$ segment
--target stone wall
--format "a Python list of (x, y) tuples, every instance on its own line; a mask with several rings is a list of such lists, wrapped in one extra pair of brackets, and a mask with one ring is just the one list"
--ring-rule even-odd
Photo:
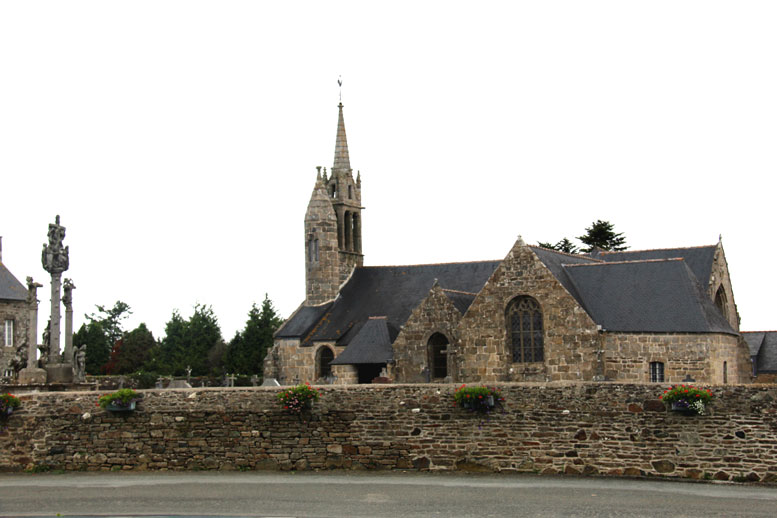
[(739, 337), (720, 334), (671, 334), (649, 333), (638, 334), (616, 333), (604, 333), (605, 373), (608, 379), (627, 382), (649, 382), (649, 362), (664, 362), (664, 379), (668, 382), (680, 382), (689, 375), (695, 380), (710, 380), (715, 383), (724, 383), (723, 365), (726, 361), (727, 370), (726, 383), (749, 383), (751, 378), (748, 361), (749, 353), (746, 345)]
[(734, 297), (730, 275), (722, 244), (718, 243), (715, 253), (707, 292), (711, 300), (715, 301), (717, 290), (722, 287), (726, 295), (725, 315), (727, 320), (735, 331), (739, 331), (739, 323), (740, 319)]
[(22, 407), (9, 418), (6, 429), (0, 433), (0, 470), (22, 470), (44, 465), (63, 470), (321, 469), (487, 470), (492, 471), (704, 478), (777, 482), (777, 386), (712, 386), (716, 398), (705, 416), (686, 416), (667, 412), (657, 398), (665, 386), (654, 384), (581, 383), (577, 384), (503, 384), (504, 410), (484, 418), (453, 406), (454, 385), (397, 385), (321, 387), (321, 398), (308, 413), (298, 416), (282, 412), (276, 401), (277, 389), (264, 388), (145, 391), (136, 411), (128, 415), (112, 414), (96, 407), (97, 393), (45, 393), (22, 396)]

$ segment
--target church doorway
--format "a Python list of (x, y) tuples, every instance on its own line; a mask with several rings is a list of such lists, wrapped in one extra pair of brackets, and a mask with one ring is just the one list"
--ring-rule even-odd
[(358, 373), (358, 384), (367, 384), (371, 383), (374, 378), (379, 377), (383, 368), (385, 368), (386, 364), (360, 364), (356, 365)]
[(323, 346), (317, 351), (316, 366), (316, 379), (323, 379), (332, 376), (331, 363), (334, 358), (334, 354), (331, 348)]
[(433, 333), (428, 340), (428, 363), (430, 370), (431, 380), (437, 381), (441, 381), (448, 376), (447, 355), (447, 350), (449, 342), (446, 336), (441, 333)]

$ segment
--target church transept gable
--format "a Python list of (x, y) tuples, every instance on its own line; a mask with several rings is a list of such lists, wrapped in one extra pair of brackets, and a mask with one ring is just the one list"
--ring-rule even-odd
[[(458, 373), (462, 379), (482, 381), (537, 381), (568, 379), (571, 371), (579, 379), (591, 379), (593, 375), (592, 357), (598, 341), (596, 324), (539, 257), (533, 248), (526, 246), (520, 238), (478, 294), (459, 324), (459, 343), (456, 357)], [(521, 303), (510, 317), (507, 312), (514, 301)], [(522, 350), (516, 354), (517, 340), (521, 344)], [(522, 314), (522, 322), (511, 323)]]

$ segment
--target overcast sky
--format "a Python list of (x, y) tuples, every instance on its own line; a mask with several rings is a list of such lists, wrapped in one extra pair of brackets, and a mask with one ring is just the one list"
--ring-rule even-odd
[(366, 266), (503, 259), (519, 234), (529, 243), (579, 236), (596, 218), (611, 221), (633, 249), (716, 244), (721, 233), (744, 330), (776, 329), (774, 259), (777, 255), (773, 178), (777, 169), (777, 1), (731, 1), (343, 2), (171, 1), (0, 2), (0, 230), (4, 263), (22, 283), (27, 274), (42, 282), (40, 329), (49, 315), (49, 278), (39, 260), (48, 225), (58, 213), (67, 232), (77, 329), (96, 305), (125, 301), (134, 310), (127, 329), (144, 322), (160, 337), (174, 309), (189, 317), (195, 303), (212, 305), (227, 340), (244, 325), (250, 307), (268, 295), (285, 318), (304, 300), (304, 216), (318, 166), (332, 166), (336, 130), (339, 74), (352, 168), (362, 173), (363, 245)]

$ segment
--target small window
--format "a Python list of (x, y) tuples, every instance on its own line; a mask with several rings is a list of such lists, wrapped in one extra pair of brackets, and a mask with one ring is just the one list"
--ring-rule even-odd
[(350, 184), (348, 187), (348, 199), (352, 199), (352, 187)]
[(319, 241), (317, 237), (315, 240), (314, 238), (314, 259), (316, 262), (319, 261)]
[(727, 362), (727, 361), (724, 361), (723, 364), (723, 383), (726, 384), (728, 383)]
[(14, 343), (13, 337), (14, 333), (14, 320), (6, 319), (4, 325), (4, 340), (5, 346), (9, 347), (13, 347)]
[(7, 378), (13, 377), (13, 370), (9, 369), (6, 369), (4, 372), (4, 377), (9, 377)]
[(664, 362), (650, 362), (650, 382), (665, 382), (664, 375)]

